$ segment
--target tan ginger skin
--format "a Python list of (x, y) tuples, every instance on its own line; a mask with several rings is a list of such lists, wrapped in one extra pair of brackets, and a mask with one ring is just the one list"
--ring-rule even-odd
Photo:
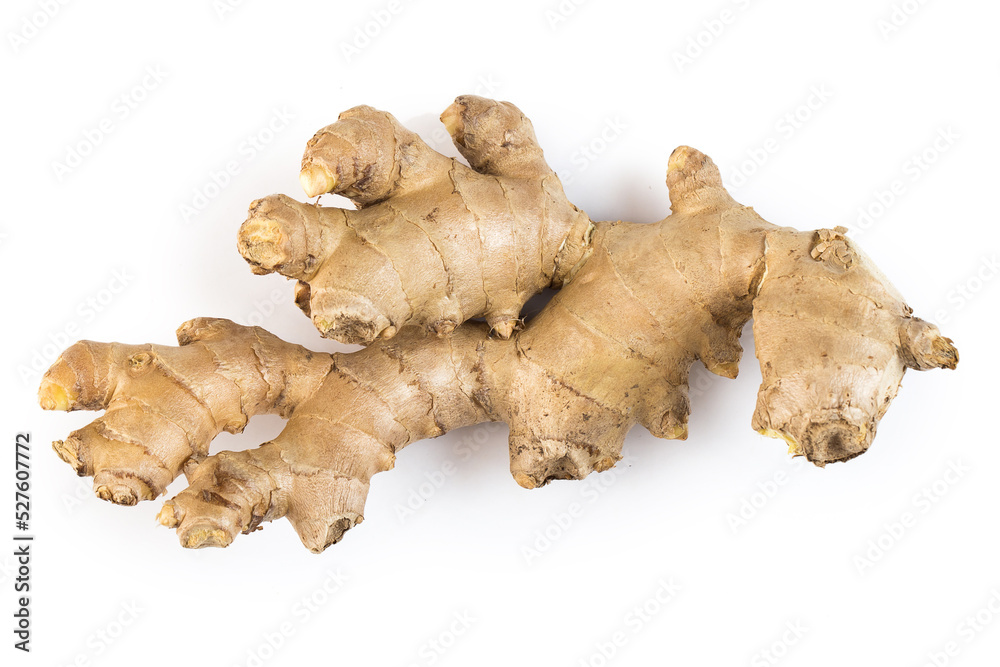
[(258, 274), (275, 271), (300, 282), (296, 300), (323, 335), (345, 343), (369, 344), (377, 337), (389, 338), (409, 323), (446, 335), (467, 319), (482, 316), (501, 338), (510, 338), (526, 301), (547, 286), (558, 287), (572, 276), (584, 257), (592, 227), (590, 219), (567, 200), (556, 174), (547, 166), (529, 121), (512, 104), (464, 95), (441, 116), (457, 146), (472, 168), (433, 150), (389, 114), (364, 106), (345, 111), (337, 122), (319, 131), (307, 145), (299, 178), (309, 197), (333, 191), (351, 199), (359, 209), (322, 208), (277, 195), (255, 201), (239, 234), (239, 250)]
[[(287, 517), (308, 549), (319, 553), (361, 520), (371, 475), (394, 467), (395, 452), (412, 442), (489, 420), (508, 424), (511, 473), (527, 489), (608, 469), (620, 459), (625, 434), (637, 422), (659, 438), (687, 438), (688, 370), (697, 359), (718, 376), (737, 376), (742, 328), (751, 317), (763, 379), (752, 424), (761, 433), (788, 441), (789, 451), (819, 465), (851, 459), (867, 449), (906, 369), (956, 368), (958, 351), (933, 325), (914, 317), (900, 295), (840, 228), (806, 232), (773, 225), (729, 197), (712, 160), (694, 149), (680, 146), (670, 157), (667, 174), (672, 214), (658, 223), (592, 222), (566, 200), (523, 115), (510, 104), (468, 96), (459, 98), (442, 117), (472, 170), (433, 152), (387, 114), (363, 107), (348, 112), (309, 143), (301, 177), (309, 196), (333, 190), (354, 198), (358, 212), (319, 208), (278, 196), (255, 202), (239, 236), (240, 250), (257, 271), (276, 270), (298, 280), (301, 302), (323, 334), (370, 346), (352, 354), (320, 354), (281, 340), (261, 329), (202, 317), (178, 330), (179, 347), (81, 342), (68, 349), (43, 378), (39, 400), (46, 409), (107, 409), (105, 415), (53, 447), (81, 475), (93, 475), (97, 496), (126, 506), (157, 497), (182, 470), (191, 485), (165, 504), (158, 518), (188, 547), (223, 546), (266, 521)], [(288, 418), (284, 432), (256, 449), (207, 455), (210, 441), (221, 431), (239, 432), (253, 415), (268, 412)], [(515, 332), (520, 306), (544, 285), (564, 285), (542, 312)], [(454, 324), (483, 315), (488, 323)]]

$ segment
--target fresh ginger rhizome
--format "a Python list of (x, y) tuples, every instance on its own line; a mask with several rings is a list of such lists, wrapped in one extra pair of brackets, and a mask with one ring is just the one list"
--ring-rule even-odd
[[(165, 504), (159, 518), (187, 547), (222, 546), (274, 519), (288, 518), (309, 550), (320, 552), (361, 521), (371, 476), (394, 466), (396, 451), (414, 442), (479, 422), (504, 422), (509, 428), (510, 468), (516, 482), (528, 489), (609, 469), (619, 461), (625, 434), (637, 423), (661, 438), (687, 438), (689, 368), (696, 360), (723, 377), (736, 377), (742, 352), (738, 336), (751, 317), (763, 379), (751, 425), (761, 433), (786, 440), (790, 452), (821, 466), (852, 458), (866, 451), (906, 369), (955, 368), (958, 352), (935, 326), (915, 317), (898, 292), (840, 228), (803, 232), (770, 224), (727, 194), (714, 162), (695, 149), (680, 146), (670, 157), (667, 174), (672, 214), (654, 224), (593, 221), (567, 199), (557, 176), (547, 165), (528, 119), (510, 103), (464, 95), (441, 118), (469, 166), (437, 153), (387, 113), (363, 106), (350, 110), (307, 142), (300, 179), (309, 197), (331, 192), (352, 199), (358, 210), (327, 208), (278, 195), (255, 201), (238, 235), (238, 248), (256, 273), (276, 272), (295, 280), (295, 301), (325, 337), (367, 347), (351, 354), (321, 354), (281, 340), (262, 329), (211, 318), (192, 319), (178, 330), (179, 347), (80, 342), (66, 350), (41, 381), (40, 402), (47, 410), (104, 409), (106, 414), (53, 446), (80, 475), (93, 476), (97, 496), (125, 506), (158, 497), (182, 471), (191, 485)], [(253, 450), (208, 454), (211, 441), (221, 431), (240, 432), (254, 414), (279, 413), (289, 421), (281, 435)], [(519, 318), (524, 302), (546, 287), (561, 288), (543, 310), (526, 324)]]

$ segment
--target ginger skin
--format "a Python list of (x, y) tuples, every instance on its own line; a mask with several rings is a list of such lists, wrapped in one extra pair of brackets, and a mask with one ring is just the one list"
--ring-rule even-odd
[[(578, 479), (613, 466), (620, 458), (625, 434), (637, 423), (661, 438), (687, 438), (688, 372), (696, 360), (718, 375), (735, 378), (742, 353), (739, 335), (751, 317), (763, 378), (752, 423), (759, 432), (786, 440), (790, 451), (820, 466), (852, 458), (866, 451), (906, 369), (956, 368), (958, 351), (933, 325), (914, 317), (900, 295), (839, 228), (805, 232), (773, 225), (729, 197), (711, 160), (693, 148), (679, 147), (670, 157), (667, 174), (672, 214), (658, 223), (590, 222), (577, 255), (582, 262), (543, 311), (510, 337), (490, 335), (496, 324), (467, 322), (444, 337), (436, 326), (406, 326), (352, 354), (319, 354), (279, 340), (264, 331), (221, 320), (196, 320), (181, 327), (179, 348), (81, 342), (68, 349), (44, 377), (39, 397), (45, 409), (108, 409), (105, 416), (54, 446), (80, 475), (94, 475), (98, 496), (124, 505), (155, 497), (183, 469), (191, 485), (165, 504), (159, 518), (187, 547), (224, 546), (267, 521), (288, 517), (306, 547), (319, 553), (362, 520), (371, 476), (392, 468), (396, 452), (408, 444), (472, 424), (494, 421), (508, 424), (511, 472), (519, 485), (533, 489), (555, 479)], [(206, 456), (209, 440), (222, 430), (240, 430), (251, 415), (271, 411), (289, 418), (283, 433), (256, 449)], [(491, 142), (469, 158), (474, 168), (513, 174), (524, 161)], [(460, 148), (474, 141), (458, 110), (444, 118)], [(306, 187), (327, 187), (328, 180), (306, 163)], [(481, 277), (455, 273), (450, 277), (453, 294)], [(374, 282), (361, 293), (371, 300), (381, 287)]]
[(331, 192), (350, 198), (359, 208), (355, 211), (302, 204), (280, 194), (255, 201), (238, 237), (238, 249), (256, 273), (277, 272), (300, 282), (296, 300), (323, 335), (345, 343), (369, 344), (378, 337), (390, 338), (402, 327), (412, 323), (444, 336), (469, 318), (482, 316), (501, 338), (508, 338), (517, 325), (523, 304), (545, 287), (562, 285), (583, 259), (591, 224), (588, 217), (567, 201), (557, 175), (547, 166), (529, 120), (512, 104), (463, 95), (441, 115), (455, 143), (472, 168), (436, 152), (387, 113), (363, 106), (343, 112), (337, 122), (321, 130), (308, 142), (299, 179), (309, 197)]

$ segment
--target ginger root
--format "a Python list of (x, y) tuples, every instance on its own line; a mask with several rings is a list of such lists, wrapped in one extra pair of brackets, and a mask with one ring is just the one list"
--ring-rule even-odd
[[(106, 415), (54, 447), (82, 475), (94, 475), (97, 495), (122, 505), (156, 497), (183, 470), (191, 485), (164, 505), (159, 518), (188, 547), (223, 546), (266, 521), (288, 517), (307, 549), (320, 552), (361, 521), (371, 476), (394, 466), (395, 453), (412, 442), (489, 420), (508, 424), (511, 474), (527, 489), (608, 469), (620, 459), (625, 434), (637, 423), (661, 438), (687, 438), (689, 368), (697, 360), (720, 376), (735, 378), (741, 356), (740, 333), (751, 317), (763, 378), (752, 423), (760, 433), (786, 440), (790, 451), (820, 466), (853, 458), (867, 450), (906, 369), (955, 368), (959, 353), (934, 325), (920, 320), (842, 228), (803, 232), (770, 224), (727, 194), (714, 162), (693, 148), (679, 147), (670, 157), (667, 174), (672, 214), (658, 223), (592, 222), (564, 200), (524, 117), (508, 104), (465, 97), (442, 117), (475, 172), (433, 153), (386, 115), (367, 108), (354, 109), (312, 141), (302, 171), (307, 193), (339, 189), (363, 206), (358, 212), (337, 212), (273, 198), (257, 203), (240, 233), (240, 248), (254, 266), (305, 280), (313, 319), (328, 336), (371, 344), (354, 354), (320, 354), (225, 320), (197, 319), (180, 327), (178, 348), (80, 342), (68, 349), (43, 378), (39, 399), (45, 409), (107, 409)], [(237, 431), (261, 411), (288, 417), (283, 433), (254, 450), (207, 455), (208, 443), (222, 430)], [(520, 332), (497, 326), (518, 316), (525, 297), (545, 284), (565, 285)], [(520, 240), (526, 227), (533, 237), (531, 266)], [(435, 253), (416, 248), (416, 238), (434, 240)], [(493, 264), (486, 238), (505, 259)], [(406, 295), (393, 302), (391, 277)], [(488, 319), (456, 326), (477, 313)]]
[(500, 338), (508, 338), (517, 325), (524, 302), (547, 286), (557, 287), (569, 279), (583, 258), (591, 228), (591, 219), (568, 202), (556, 174), (546, 164), (529, 120), (512, 104), (463, 95), (441, 117), (470, 168), (435, 151), (387, 113), (363, 106), (344, 111), (337, 122), (322, 129), (308, 142), (299, 179), (309, 197), (331, 192), (350, 198), (359, 208), (355, 211), (302, 204), (280, 194), (255, 201), (238, 235), (238, 249), (256, 273), (276, 272), (298, 281), (297, 301), (323, 335), (346, 343), (369, 344), (377, 337), (389, 338), (407, 324), (419, 325), (446, 336), (467, 319), (483, 316)]

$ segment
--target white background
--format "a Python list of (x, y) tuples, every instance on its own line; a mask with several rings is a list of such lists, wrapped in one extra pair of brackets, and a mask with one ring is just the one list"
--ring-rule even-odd
[[(822, 3), (787, 0), (643, 3), (626, 1), (463, 3), (428, 0), (324, 2), (50, 2), (9, 0), (2, 15), (2, 260), (5, 319), (3, 366), (2, 540), (13, 536), (13, 439), (20, 430), (33, 434), (32, 654), (13, 650), (13, 547), (0, 547), (3, 655), (19, 664), (307, 664), (848, 665), (994, 664), (1000, 645), (1000, 603), (995, 367), (998, 125), (997, 3), (894, 1)], [(308, 553), (283, 520), (222, 550), (188, 551), (154, 521), (159, 501), (128, 509), (101, 502), (48, 447), (94, 415), (43, 413), (35, 401), (38, 372), (75, 338), (172, 344), (174, 327), (193, 316), (224, 316), (318, 349), (334, 350), (291, 303), (291, 283), (278, 276), (254, 277), (235, 249), (235, 234), (252, 199), (278, 191), (303, 199), (296, 177), (302, 149), (313, 132), (356, 103), (384, 108), (452, 156), (436, 116), (459, 94), (474, 92), (512, 101), (531, 117), (551, 164), (564, 176), (569, 197), (595, 219), (659, 220), (668, 212), (665, 163), (675, 145), (692, 144), (714, 157), (736, 198), (775, 223), (806, 229), (846, 225), (921, 316), (937, 321), (962, 352), (958, 371), (910, 372), (867, 455), (823, 470), (791, 463), (782, 443), (755, 435), (749, 426), (760, 376), (748, 332), (739, 380), (726, 381), (695, 368), (689, 440), (660, 441), (638, 428), (628, 437), (626, 465), (586, 480), (525, 492), (509, 477), (505, 426), (480, 426), (414, 445), (399, 456), (396, 469), (374, 478), (363, 524), (319, 557)], [(242, 436), (221, 436), (213, 451), (254, 447), (282, 428), (278, 418), (257, 418)], [(239, 171), (218, 189), (212, 177), (232, 161)]]

